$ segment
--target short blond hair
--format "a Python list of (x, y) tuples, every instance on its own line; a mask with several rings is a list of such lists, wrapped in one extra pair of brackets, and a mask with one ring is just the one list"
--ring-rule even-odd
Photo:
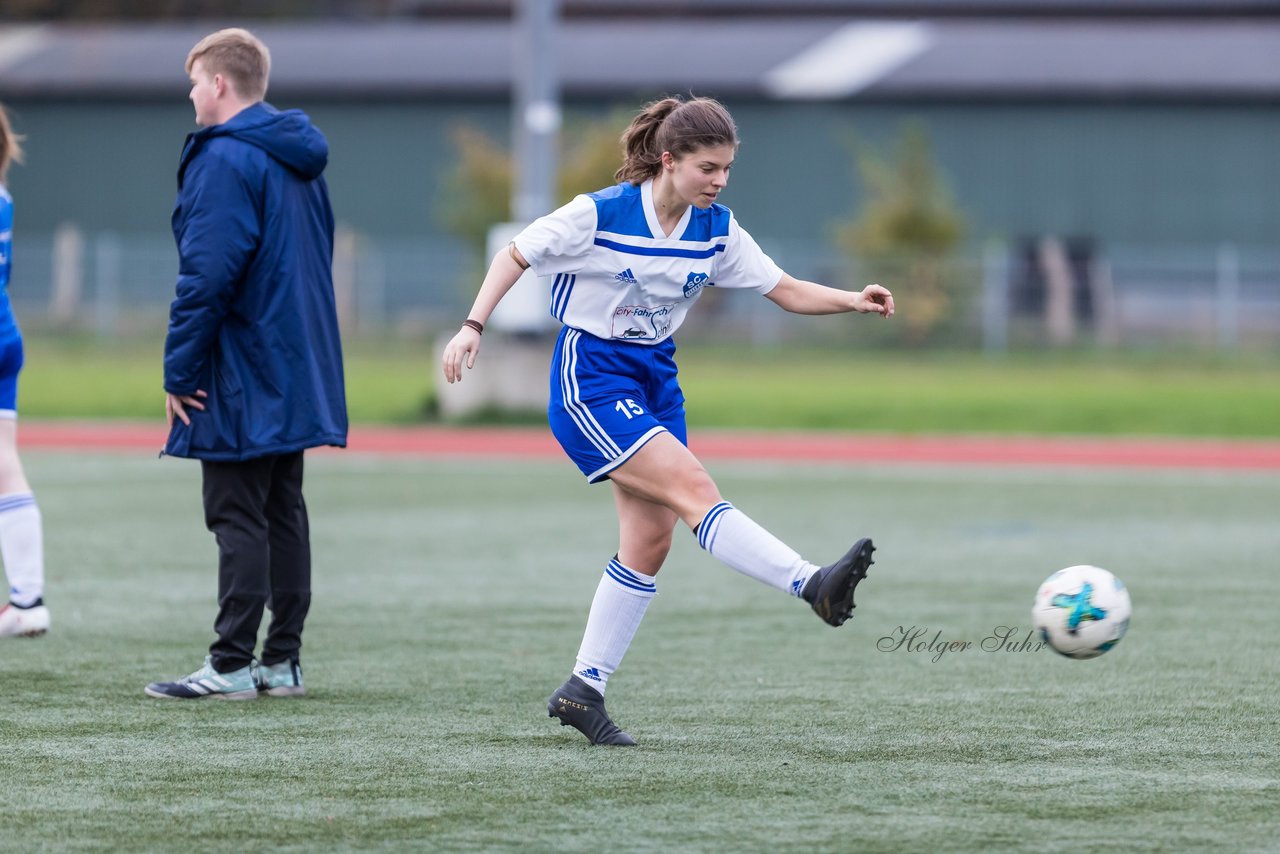
[(13, 132), (6, 109), (0, 103), (0, 184), (5, 181), (8, 168), (12, 162), (21, 162), (23, 157), (22, 149), (20, 144), (24, 137)]
[(202, 61), (203, 70), (209, 75), (220, 74), (229, 80), (237, 96), (245, 100), (257, 101), (264, 99), (267, 89), (271, 63), (269, 50), (264, 43), (250, 32), (241, 28), (228, 28), (213, 33), (200, 40), (189, 53), (184, 67), (189, 75), (196, 60)]

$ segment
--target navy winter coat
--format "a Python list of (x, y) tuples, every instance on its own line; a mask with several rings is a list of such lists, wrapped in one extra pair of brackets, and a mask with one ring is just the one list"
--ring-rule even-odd
[(300, 110), (281, 111), (259, 102), (222, 124), (205, 128), (187, 137), (178, 172), (178, 200), (171, 220), (181, 262), (164, 353), (164, 388), (170, 393), (183, 396), (206, 390), (205, 411), (188, 408), (190, 428), (175, 418), (165, 450), (170, 455), (220, 461), (237, 461), (324, 445), (345, 446), (348, 428), (341, 349), (332, 282), (333, 217), (323, 173), (329, 152), (325, 137)]

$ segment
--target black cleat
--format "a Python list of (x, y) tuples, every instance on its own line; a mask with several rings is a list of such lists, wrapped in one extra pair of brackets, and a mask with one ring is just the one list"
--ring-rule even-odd
[(603, 695), (576, 676), (572, 676), (550, 696), (548, 703), (549, 717), (559, 718), (562, 726), (572, 726), (581, 732), (594, 745), (631, 746), (636, 745), (635, 740), (611, 721), (605, 709)]
[(870, 538), (863, 538), (856, 542), (844, 556), (830, 566), (821, 568), (810, 577), (802, 591), (802, 597), (825, 622), (832, 626), (840, 626), (852, 615), (854, 591), (858, 583), (866, 577), (869, 567), (873, 564), (872, 555), (875, 549)]

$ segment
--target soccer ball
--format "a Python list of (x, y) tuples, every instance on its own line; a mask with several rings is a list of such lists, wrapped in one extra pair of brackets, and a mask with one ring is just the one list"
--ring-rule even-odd
[(1037, 590), (1032, 611), (1032, 621), (1042, 640), (1058, 653), (1074, 659), (1090, 659), (1101, 655), (1114, 647), (1124, 635), (1128, 627), (1131, 611), (1130, 596), (1124, 584), (1109, 571), (1095, 566), (1077, 565), (1055, 572)]

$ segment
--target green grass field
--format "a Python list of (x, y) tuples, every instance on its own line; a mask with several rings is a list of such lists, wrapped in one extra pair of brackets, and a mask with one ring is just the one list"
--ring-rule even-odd
[[(692, 426), (881, 431), (908, 433), (1136, 434), (1211, 437), (1277, 437), (1280, 431), (1280, 359), (1257, 353), (1227, 359), (1201, 354), (1155, 353), (1020, 353), (993, 360), (971, 353), (682, 347), (678, 358)], [(161, 418), (163, 339), (150, 341), (73, 338), (37, 334), (27, 335), (27, 363), (21, 383), (20, 411), (29, 418)], [(357, 423), (410, 423), (427, 419), (439, 371), (429, 341), (359, 339), (346, 343), (347, 390), (351, 417)], [(535, 411), (516, 420), (544, 423), (545, 414)]]
[[(840, 630), (824, 626), (800, 603), (725, 569), (680, 533), (644, 626), (608, 693), (612, 715), (642, 743), (636, 750), (595, 748), (546, 717), (544, 701), (570, 668), (596, 581), (616, 545), (611, 500), (561, 462), (494, 464), (315, 455), (308, 464), (317, 593), (306, 637), (307, 698), (180, 704), (144, 698), (143, 684), (194, 670), (212, 636), (215, 546), (201, 523), (197, 465), (185, 461), (33, 452), (26, 462), (44, 508), (54, 632), (41, 640), (0, 643), (1, 850), (238, 850), (597, 851), (1073, 851), (1100, 844), (1119, 851), (1265, 851), (1280, 837), (1280, 744), (1275, 735), (1280, 691), (1272, 633), (1280, 584), (1275, 568), (1280, 477), (1249, 474), (714, 465), (724, 494), (814, 560), (828, 560), (864, 531), (881, 547), (854, 619)], [(1127, 639), (1104, 658), (1080, 663), (1043, 652), (882, 653), (876, 642), (904, 626), (978, 643), (998, 626), (1026, 627), (1032, 593), (1051, 570), (1082, 561), (1110, 567), (1130, 584), (1135, 609)]]

